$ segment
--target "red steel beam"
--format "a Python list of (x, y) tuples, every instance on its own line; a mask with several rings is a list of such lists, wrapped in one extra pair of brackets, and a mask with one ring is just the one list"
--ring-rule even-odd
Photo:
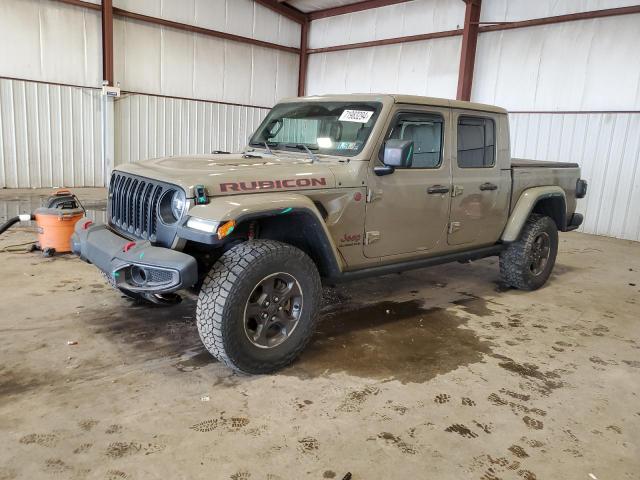
[[(242, 43), (246, 43), (267, 48), (275, 49), (292, 53), (299, 53), (299, 49), (294, 47), (290, 47), (273, 43), (242, 36), (195, 26), (136, 13), (115, 7), (111, 8), (112, 15), (123, 17), (158, 25), (225, 39)], [(102, 11), (102, 5), (80, 0), (53, 0), (58, 2), (94, 10)], [(112, 0), (109, 0), (110, 5)]]
[(328, 17), (352, 13), (392, 5), (406, 2), (411, 0), (366, 0), (356, 3), (315, 11), (308, 13), (308, 18), (311, 20), (315, 20)]
[(301, 24), (301, 40), (300, 45), (299, 66), (298, 89), (298, 96), (304, 96), (306, 91), (306, 80), (309, 55), (308, 46), (308, 34), (310, 21), (309, 23), (308, 21)]
[(255, 2), (280, 14), (298, 23), (302, 24), (308, 21), (307, 14), (291, 6), (286, 4), (281, 0), (254, 0)]
[(640, 13), (640, 5), (635, 5), (631, 6), (606, 9), (555, 16), (512, 22), (501, 22), (493, 25), (483, 26), (479, 28), (480, 33), (487, 32), (529, 27), (554, 24), (574, 21), (585, 20)]
[(112, 0), (102, 0), (101, 10), (102, 14), (102, 49), (103, 71), (103, 80), (107, 82), (107, 85), (114, 86), (114, 65), (113, 42), (113, 11)]
[(294, 53), (299, 53), (299, 49), (294, 47), (290, 47), (269, 42), (259, 40), (242, 36), (191, 25), (132, 12), (118, 8), (113, 8), (113, 14), (119, 16), (149, 23), (190, 32), (201, 34), (253, 45)]
[(331, 52), (379, 46), (413, 42), (438, 38), (457, 36), (462, 34), (462, 29), (461, 29), (446, 31), (408, 36), (397, 37), (379, 40), (334, 46), (311, 49), (308, 49), (307, 54), (313, 54)]
[(478, 23), (480, 19), (481, 5), (481, 0), (465, 0), (466, 4), (464, 24), (462, 36), (462, 43), (458, 77), (457, 94), (456, 96), (457, 100), (469, 101), (471, 96), (478, 35), (479, 31), (479, 27)]
[[(616, 8), (594, 11), (528, 20), (512, 22), (481, 22), (492, 24), (478, 27), (479, 33), (544, 25), (605, 17), (640, 13), (640, 5), (636, 6)], [(307, 50), (309, 54), (321, 53), (379, 46), (386, 45), (412, 42), (431, 39), (461, 35), (463, 34), (463, 29), (452, 30), (408, 36), (397, 37), (386, 39), (364, 42), (311, 49)]]
[(94, 10), (101, 10), (101, 5), (99, 4), (94, 3), (81, 0), (57, 0), (57, 1), (71, 5), (82, 7)]

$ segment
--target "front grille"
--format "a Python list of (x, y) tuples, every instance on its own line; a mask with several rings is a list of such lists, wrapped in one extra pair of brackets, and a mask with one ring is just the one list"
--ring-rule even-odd
[(164, 187), (160, 184), (147, 179), (117, 172), (113, 172), (109, 188), (109, 221), (113, 227), (130, 236), (152, 241), (156, 241), (158, 208)]

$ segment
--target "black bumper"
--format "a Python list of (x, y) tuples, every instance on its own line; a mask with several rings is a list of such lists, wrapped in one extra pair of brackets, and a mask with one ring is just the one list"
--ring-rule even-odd
[(112, 232), (106, 225), (93, 223), (88, 218), (82, 218), (76, 225), (72, 240), (73, 252), (78, 255), (85, 261), (93, 264), (111, 278), (117, 287), (133, 292), (154, 293), (167, 293), (190, 287), (196, 283), (198, 278), (197, 263), (193, 256), (166, 248), (153, 246), (147, 241), (139, 241), (133, 242)]

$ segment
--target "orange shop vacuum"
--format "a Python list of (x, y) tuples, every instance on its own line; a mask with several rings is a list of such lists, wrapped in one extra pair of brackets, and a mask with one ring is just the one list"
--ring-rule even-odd
[(58, 253), (68, 253), (72, 251), (71, 244), (71, 237), (74, 231), (75, 223), (84, 216), (85, 210), (77, 196), (67, 189), (58, 189), (47, 199), (46, 206), (36, 209), (33, 214), (22, 214), (10, 219), (0, 227), (0, 235), (13, 225), (21, 221), (35, 220), (38, 240), (35, 248), (41, 250), (44, 256), (48, 257)]

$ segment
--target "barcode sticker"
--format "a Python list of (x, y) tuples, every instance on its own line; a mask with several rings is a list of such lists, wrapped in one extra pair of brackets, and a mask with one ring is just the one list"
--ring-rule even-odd
[(351, 110), (344, 110), (339, 119), (339, 121), (353, 122), (362, 123), (367, 123), (373, 114), (373, 111)]

